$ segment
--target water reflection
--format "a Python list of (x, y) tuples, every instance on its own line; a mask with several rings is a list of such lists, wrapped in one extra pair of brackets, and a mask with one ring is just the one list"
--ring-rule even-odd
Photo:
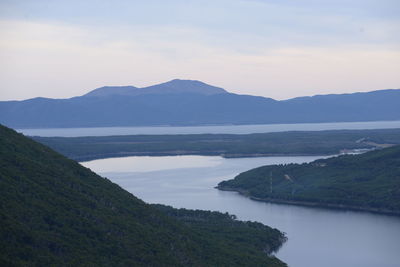
[(190, 156), (174, 156), (172, 157), (136, 157), (105, 159), (82, 163), (86, 166), (106, 177), (145, 201), (151, 203), (160, 203), (180, 207), (195, 209), (215, 210), (235, 214), (240, 219), (245, 220), (258, 221), (279, 229), (287, 233), (289, 240), (278, 252), (277, 256), (294, 267), (325, 266), (363, 266), (367, 267), (386, 266), (398, 266), (399, 258), (398, 254), (400, 235), (400, 221), (399, 217), (394, 217), (358, 212), (322, 209), (258, 202), (243, 197), (236, 193), (219, 191), (213, 188), (220, 181), (232, 178), (240, 172), (263, 165), (272, 164), (299, 163), (311, 161), (318, 157), (276, 157), (225, 159), (218, 157)]

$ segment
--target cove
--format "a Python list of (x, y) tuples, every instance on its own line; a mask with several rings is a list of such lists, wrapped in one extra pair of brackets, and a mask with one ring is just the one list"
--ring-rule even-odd
[(197, 156), (172, 156), (168, 157), (136, 157), (116, 158), (96, 160), (81, 164), (108, 178), (136, 196), (149, 203), (159, 203), (181, 208), (213, 210), (235, 214), (242, 220), (258, 221), (286, 232), (289, 239), (277, 253), (277, 257), (295, 267), (324, 266), (328, 267), (339, 266), (363, 266), (370, 267), (380, 266), (385, 267), (398, 266), (399, 257), (398, 252), (400, 236), (400, 218), (363, 212), (323, 209), (253, 201), (234, 192), (225, 192), (213, 189), (220, 181), (232, 178), (239, 173), (262, 165), (296, 163), (308, 162), (321, 157), (281, 157), (241, 158), (227, 159), (219, 157)]

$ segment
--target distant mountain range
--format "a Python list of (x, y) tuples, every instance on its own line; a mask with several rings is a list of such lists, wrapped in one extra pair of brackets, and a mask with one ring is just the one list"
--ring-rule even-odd
[(254, 124), (289, 123), (349, 122), (359, 121), (400, 120), (400, 89), (381, 90), (364, 93), (320, 95), (309, 97), (301, 97), (279, 101), (270, 98), (247, 95), (241, 95), (230, 93), (221, 88), (209, 85), (199, 81), (177, 79), (168, 82), (143, 88), (138, 88), (133, 86), (103, 87), (94, 90), (82, 96), (65, 99), (35, 98), (22, 101), (0, 101), (0, 123), (15, 128), (79, 127), (136, 126), (165, 125)]

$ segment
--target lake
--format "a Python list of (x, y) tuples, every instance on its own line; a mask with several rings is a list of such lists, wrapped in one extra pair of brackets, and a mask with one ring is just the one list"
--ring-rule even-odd
[(400, 258), (399, 252), (400, 244), (400, 217), (381, 215), (362, 212), (344, 211), (276, 204), (253, 201), (234, 192), (226, 192), (213, 189), (220, 181), (232, 178), (239, 173), (258, 166), (272, 164), (301, 163), (311, 161), (321, 157), (304, 156), (300, 157), (275, 157), (226, 159), (221, 157), (199, 156), (169, 156), (167, 157), (129, 157), (104, 159), (85, 162), (81, 164), (108, 178), (136, 196), (149, 203), (159, 203), (181, 208), (212, 210), (231, 213), (237, 215), (238, 219), (245, 220), (258, 221), (287, 233), (289, 239), (277, 253), (277, 257), (294, 267), (306, 267), (315, 266), (331, 267), (335, 266), (364, 267), (392, 267), (399, 266)]
[(346, 130), (369, 129), (383, 129), (400, 128), (400, 121), (375, 121), (373, 122), (347, 122), (325, 123), (313, 123), (291, 124), (275, 124), (253, 125), (230, 125), (208, 126), (192, 126), (178, 127), (164, 126), (142, 127), (105, 127), (83, 128), (55, 128), (33, 129), (17, 129), (17, 131), (30, 136), (41, 136), (45, 137), (58, 136), (67, 137), (90, 136), (128, 135), (132, 135), (143, 134), (148, 135), (177, 134), (240, 134), (263, 133), (273, 132), (296, 131), (310, 131), (333, 130)]

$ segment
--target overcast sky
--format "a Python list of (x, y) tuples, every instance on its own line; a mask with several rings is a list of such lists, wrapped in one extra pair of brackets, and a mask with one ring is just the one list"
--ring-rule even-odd
[(142, 87), (178, 78), (200, 80), (235, 93), (267, 96), (277, 99), (285, 99), (297, 96), (400, 88), (400, 1), (396, 0), (229, 0), (153, 0), (140, 1), (72, 0), (38, 0), (32, 1), (0, 0), (0, 100), (25, 99), (39, 96), (57, 98), (77, 96), (104, 85), (131, 85)]

